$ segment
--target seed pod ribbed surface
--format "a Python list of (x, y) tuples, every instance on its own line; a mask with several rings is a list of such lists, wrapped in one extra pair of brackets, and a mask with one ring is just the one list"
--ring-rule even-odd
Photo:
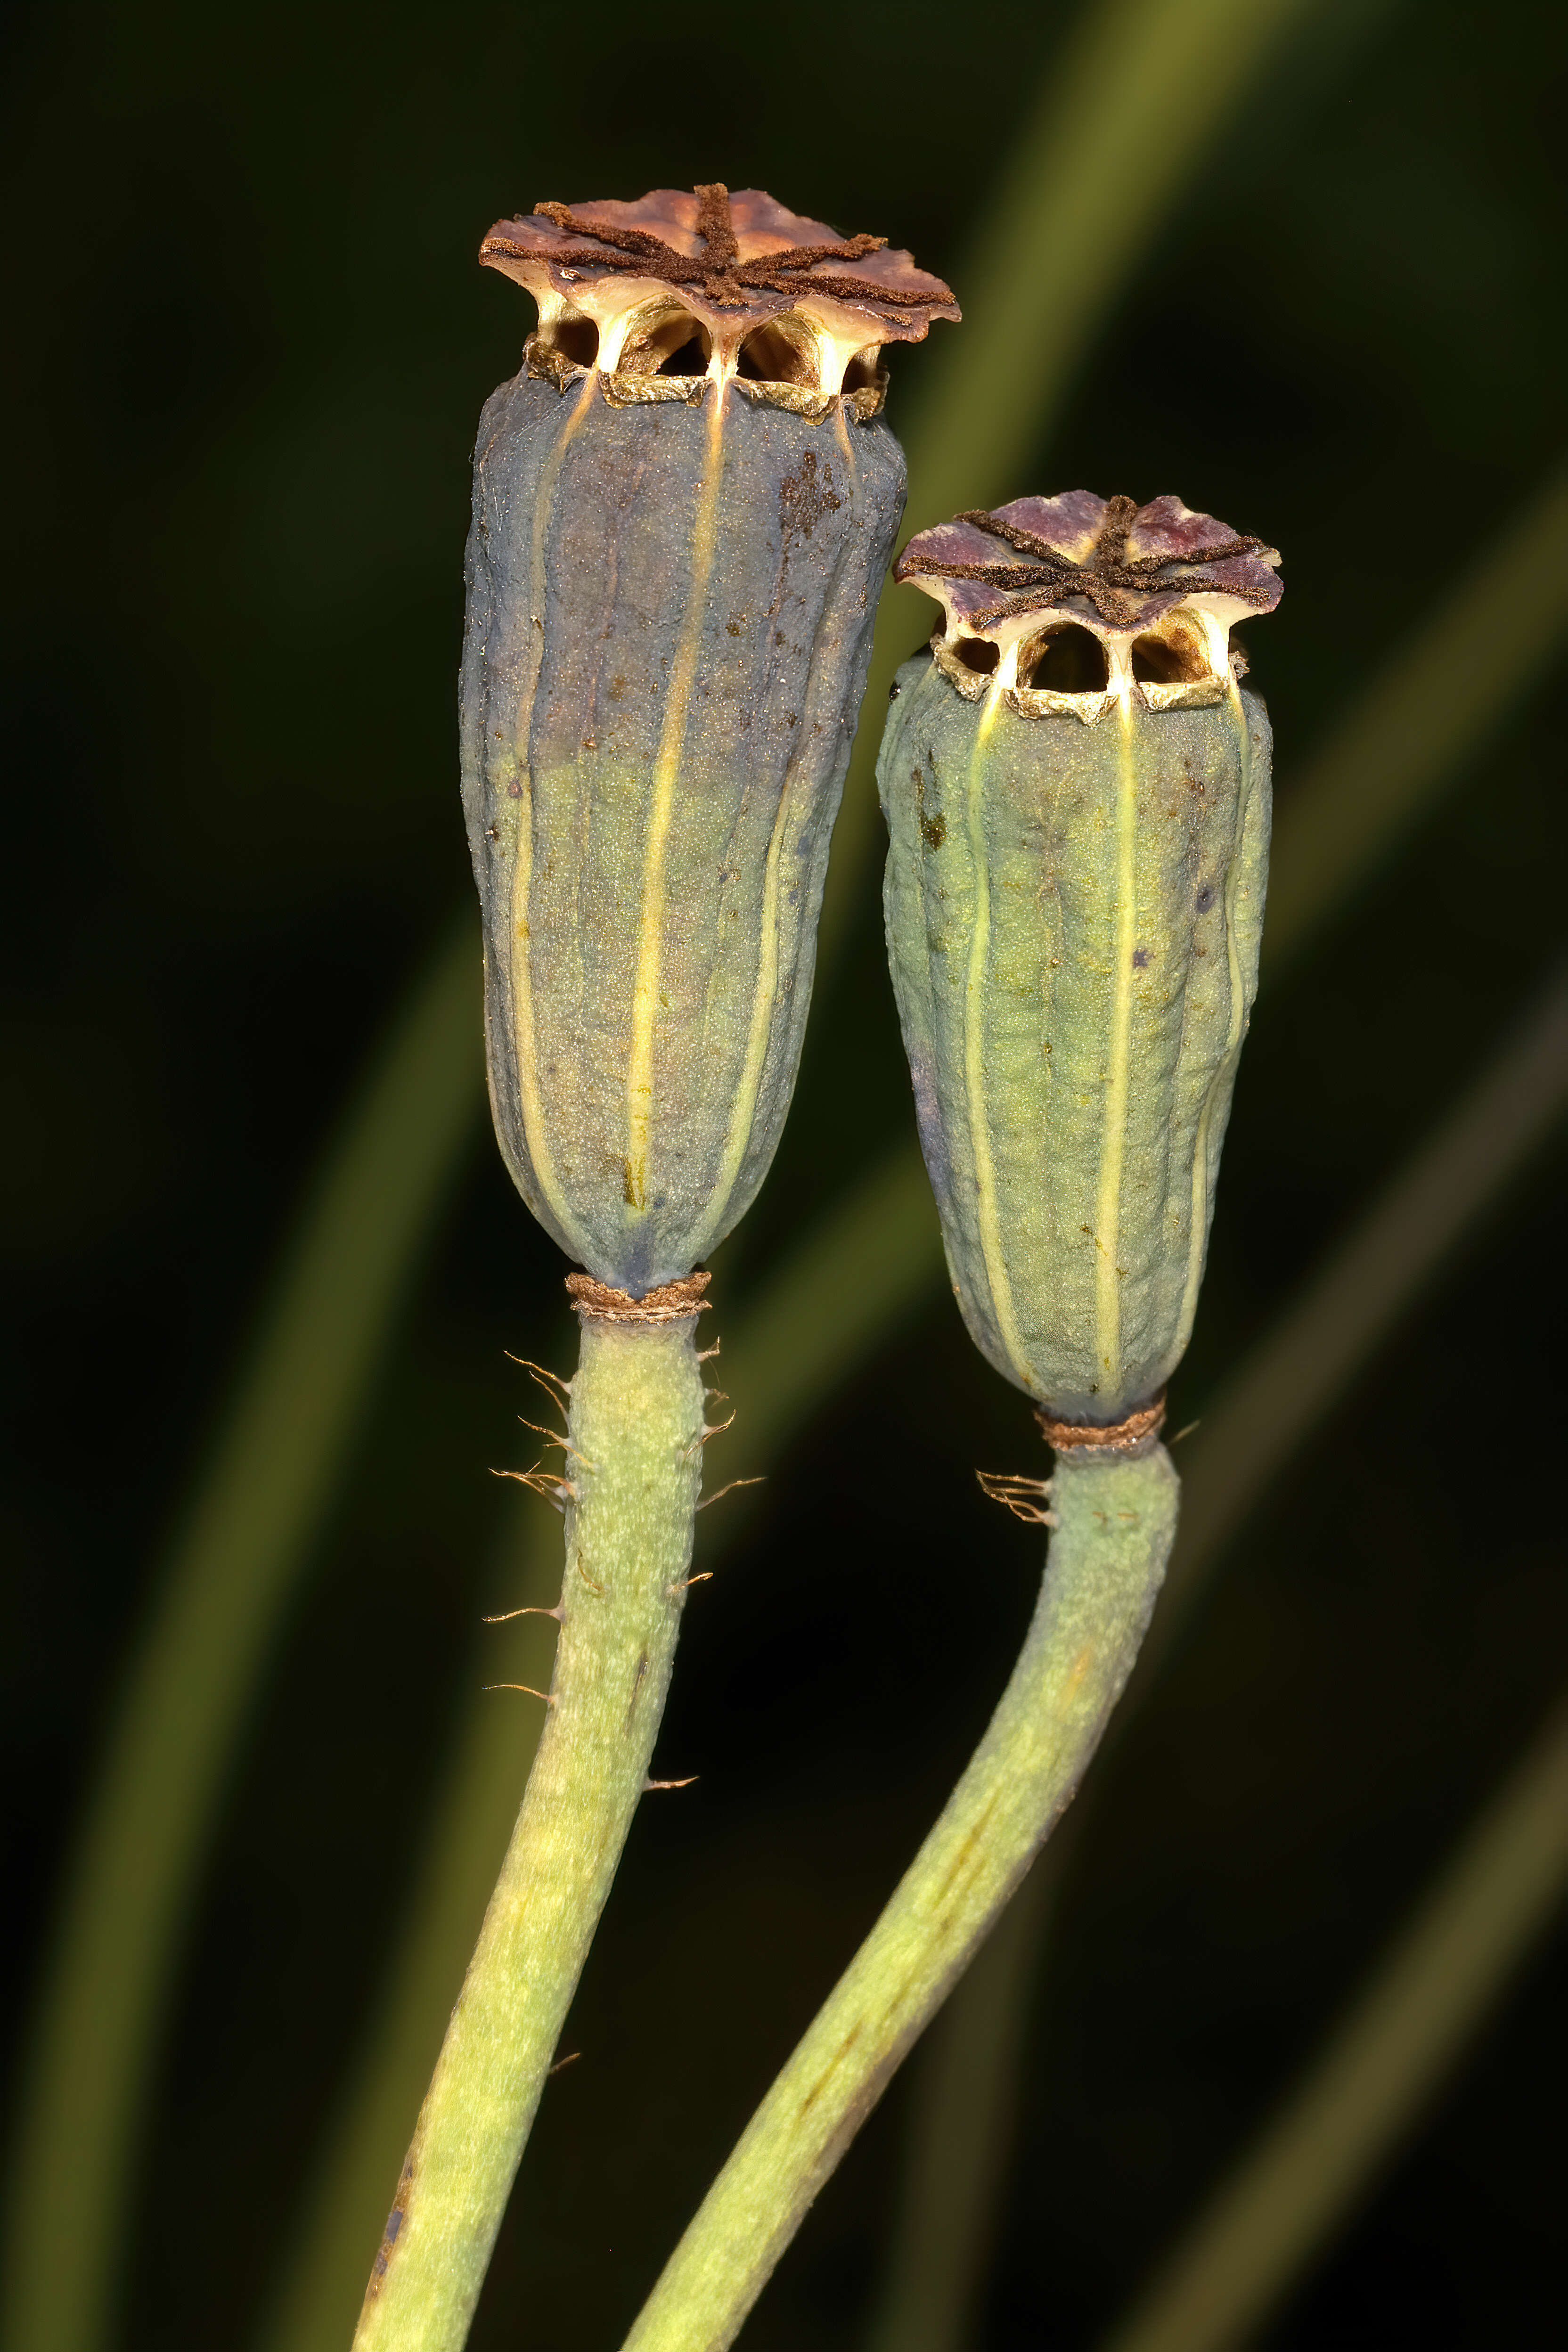
[[(948, 631), (899, 674), (878, 770), (890, 838), (884, 898), (889, 955), (925, 1152), (956, 1294), (973, 1338), (995, 1367), (1062, 1421), (1110, 1424), (1156, 1396), (1187, 1345), (1196, 1305), (1232, 1090), (1256, 988), (1269, 832), (1270, 731), (1262, 703), (1241, 688), (1227, 647), (1229, 619), (1277, 598), (1272, 561), (1171, 499), (1141, 510), (1076, 493), (921, 534), (898, 567), (950, 603)], [(983, 531), (1028, 510), (999, 549)], [(1165, 543), (1181, 532), (1198, 554), (1179, 562)]]
[(796, 1071), (828, 845), (868, 662), (871, 620), (903, 500), (904, 462), (885, 424), (852, 421), (839, 406), (816, 420), (698, 377), (699, 399), (616, 404), (593, 370), (517, 377), (487, 404), (477, 452), (462, 691), (465, 805), (484, 914), (488, 1041), (496, 1129), (518, 1189), (563, 1248), (597, 1278), (636, 1294), (684, 1275), (729, 1230), (755, 1193), (776, 1145)]
[(1186, 1345), (1195, 1305), (1234, 1076), (1255, 989), (1268, 827), (1270, 735), (1261, 703), (1241, 691), (1215, 709), (1161, 714), (1113, 711), (1091, 730), (1068, 718), (1019, 719), (1000, 701), (971, 705), (927, 661), (906, 667), (884, 741), (879, 781), (891, 835), (885, 902), (893, 972), (921, 1133), (954, 1284), (970, 1333), (996, 1368), (1065, 1419), (1111, 1422), (1158, 1391)]

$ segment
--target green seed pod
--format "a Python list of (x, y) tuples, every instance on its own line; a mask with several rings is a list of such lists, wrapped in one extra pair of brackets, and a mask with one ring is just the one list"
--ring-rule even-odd
[(1269, 825), (1270, 732), (1262, 702), (1241, 690), (1230, 626), (1278, 603), (1277, 554), (1168, 497), (1142, 507), (1078, 492), (964, 516), (911, 540), (896, 572), (943, 603), (947, 620), (924, 657), (900, 670), (878, 767), (890, 837), (884, 898), (889, 954), (925, 1154), (955, 1288), (971, 1335), (993, 1364), (1061, 1422), (1112, 1425), (1157, 1396), (1189, 1341), (1235, 1074), (1255, 992)]
[(496, 226), (480, 256), (530, 289), (541, 313), (520, 374), (486, 405), (477, 446), (462, 697), (464, 802), (484, 918), (488, 1050), (495, 1125), (513, 1181), (545, 1227), (597, 1279), (637, 1296), (688, 1273), (743, 1213), (772, 1160), (796, 1076), (827, 849), (868, 663), (872, 616), (904, 499), (903, 454), (882, 420), (881, 344), (923, 338), (932, 315), (957, 316), (949, 290), (870, 236), (844, 239), (755, 193), (710, 188), (539, 211)]

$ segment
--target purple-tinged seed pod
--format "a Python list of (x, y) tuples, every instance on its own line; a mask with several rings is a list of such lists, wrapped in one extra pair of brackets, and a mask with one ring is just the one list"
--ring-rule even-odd
[(883, 420), (882, 345), (923, 338), (931, 318), (958, 316), (949, 289), (875, 237), (845, 238), (758, 194), (711, 186), (623, 202), (545, 206), (492, 229), (480, 258), (524, 284), (540, 307), (521, 373), (486, 405), (476, 456), (462, 696), (464, 802), (484, 918), (488, 1052), (496, 1129), (515, 1182), (548, 1231), (597, 1279), (637, 1296), (688, 1274), (743, 1213), (772, 1160), (798, 1067), (827, 849), (867, 672), (875, 605), (903, 503), (904, 459)]
[(1262, 702), (1242, 689), (1230, 627), (1279, 602), (1276, 551), (1167, 497), (1144, 505), (1079, 491), (958, 517), (910, 541), (896, 571), (944, 605), (931, 656), (900, 671), (878, 766), (890, 839), (884, 898), (889, 955), (926, 1157), (956, 1293), (972, 1337), (994, 1365), (1062, 1423), (1116, 1426), (1154, 1401), (1188, 1343), (1201, 1280), (1231, 1091), (1255, 990), (1267, 866), (1271, 736)]

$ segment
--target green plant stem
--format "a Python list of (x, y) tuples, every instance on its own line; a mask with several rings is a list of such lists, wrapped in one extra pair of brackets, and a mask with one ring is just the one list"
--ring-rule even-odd
[[(1183, 1451), (1183, 1514), (1164, 1602), (1145, 1646), (1139, 1675), (1111, 1739), (1123, 1733), (1176, 1631), (1230, 1541), (1283, 1466), (1365, 1369), (1373, 1352), (1462, 1235), (1475, 1229), (1503, 1186), (1545, 1139), (1568, 1105), (1568, 982), (1557, 976), (1478, 1081), (1271, 1330), (1229, 1377)], [(988, 1951), (955, 1996), (934, 2035), (912, 2116), (889, 2262), (868, 2340), (879, 2352), (958, 2352), (974, 2339), (973, 2308), (983, 2278), (989, 2219), (971, 2197), (963, 2149), (984, 2145), (993, 2164), (1006, 2163), (1016, 2085), (984, 2068), (957, 2068), (944, 2044), (963, 2045), (979, 2034), (1021, 2048), (1027, 2005), (1037, 1996), (1050, 1918), (1043, 1902), (1021, 1930), (1027, 1950), (994, 1970)]]
[[(285, 2270), (258, 2339), (263, 2352), (340, 2352), (352, 2324), (413, 2108), (426, 2081), (488, 1893), (496, 1878), (535, 1731), (510, 1713), (503, 1695), (479, 1692), (470, 1705), (431, 1817), (385, 1984), (326, 2146), (310, 2175)], [(717, 1375), (739, 1404), (734, 1460), (740, 1473), (771, 1466), (824, 1398), (929, 1295), (942, 1265), (937, 1216), (919, 1156), (901, 1147), (807, 1233), (727, 1329)], [(552, 1601), (560, 1580), (547, 1511), (535, 1503), (536, 1518), (507, 1529), (497, 1568), (498, 1608)], [(475, 1682), (500, 1674), (539, 1681), (542, 1620), (531, 1617), (487, 1633), (487, 1643), (505, 1643), (504, 1662)], [(744, 1521), (745, 1496), (737, 1496), (704, 1522), (703, 1564), (718, 1561)]]
[(565, 1565), (550, 1707), (510, 1846), (422, 2108), (353, 2341), (356, 2352), (457, 2352), (466, 2341), (496, 2234), (569, 2005), (642, 1792), (669, 1680), (689, 1570), (703, 1450), (702, 1384), (694, 1345), (695, 1317), (659, 1325), (621, 1324), (584, 1314), (580, 1363), (571, 1385), (565, 1459)]
[(978, 1749), (889, 1905), (763, 2103), (681, 2241), (627, 2339), (626, 2352), (720, 2352), (731, 2342), (790, 2239), (900, 2063), (996, 1919), (1077, 1787), (1131, 1668), (1159, 1590), (1176, 1523), (1177, 1478), (1162, 1447), (1140, 1460), (1061, 1460), (1051, 1486), (1054, 1531), (1038, 1604), (1016, 1666)]
[(1147, 2294), (1107, 2340), (1106, 2352), (1225, 2352), (1250, 2338), (1354, 2204), (1376, 2169), (1429, 2101), (1568, 1889), (1568, 1707), (1559, 1707), (1524, 1760), (1487, 1809), (1317, 2053), (1297, 2087), (1174, 2250)]
[(109, 2333), (137, 2135), (184, 1919), (265, 1662), (331, 1504), (402, 1304), (482, 1105), (479, 960), (468, 923), (425, 976), (350, 1114), (276, 1285), (274, 1302), (222, 1428), (129, 1678), (73, 1861), (13, 2156), (0, 2340), (9, 2352), (97, 2352)]

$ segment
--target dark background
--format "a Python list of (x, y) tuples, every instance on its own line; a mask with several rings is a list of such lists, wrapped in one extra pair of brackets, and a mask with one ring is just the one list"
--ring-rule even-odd
[[(5, 37), (5, 757), (3, 1248), (14, 1304), (5, 1353), (8, 2016), (24, 2021), (76, 1811), (128, 1644), (333, 1116), (405, 991), (469, 891), (455, 780), (455, 671), (468, 450), (482, 400), (516, 365), (531, 308), (473, 263), (479, 236), (538, 197), (609, 195), (723, 175), (851, 229), (888, 231), (963, 292), (970, 224), (1073, 11), (999, 0), (978, 15), (904, 0), (897, 8), (59, 7), (15, 14)], [(1561, 1391), (1561, 1147), (1537, 1157), (1236, 1545), (1100, 1790), (1080, 1843), (1029, 2051), (1023, 2143), (984, 2339), (994, 2349), (1089, 2343), (1239, 2145), (1563, 1684), (1568, 1613), (1552, 1491), (1463, 1433), (1477, 1406), (1549, 1427)], [(934, 1288), (928, 1306), (796, 1444), (728, 1574), (692, 1607), (659, 1752), (701, 1782), (640, 1818), (570, 2032), (586, 2056), (552, 2094), (474, 2342), (605, 2345), (626, 2323), (722, 2150), (868, 1923), (977, 1736), (1029, 1605), (1039, 1538), (988, 1509), (977, 1464), (1035, 1467), (1024, 1403), (991, 1375)], [(1507, 0), (1312, 10), (1138, 268), (1043, 449), (1017, 488), (1172, 489), (1284, 549), (1287, 598), (1250, 635), (1284, 794), (1298, 763), (1542, 478), (1557, 455), (1566, 149), (1560, 11)], [(507, 1349), (565, 1362), (563, 1266), (513, 1196), (486, 1138), (379, 1387), (231, 1793), (194, 1927), (143, 2166), (125, 2344), (240, 2348), (398, 1910), (388, 1803), (417, 1811), (462, 1691), (496, 1490), (485, 1473), (516, 1452)], [(1196, 1340), (1174, 1398), (1177, 1426), (1486, 1058), (1561, 946), (1563, 842), (1560, 703), (1543, 678), (1451, 793), (1254, 1018)], [(1288, 2312), (1272, 2352), (1391, 2342), (1488, 2347), (1555, 2337), (1563, 2182), (1562, 1928), (1529, 1966), (1437, 2107)], [(870, 876), (853, 940), (818, 1002), (795, 1116), (731, 1295), (910, 1122)], [(887, 2232), (902, 2107), (889, 2097), (762, 2304), (744, 2340), (758, 2352), (857, 2344)], [(922, 352), (895, 353), (891, 422)]]

